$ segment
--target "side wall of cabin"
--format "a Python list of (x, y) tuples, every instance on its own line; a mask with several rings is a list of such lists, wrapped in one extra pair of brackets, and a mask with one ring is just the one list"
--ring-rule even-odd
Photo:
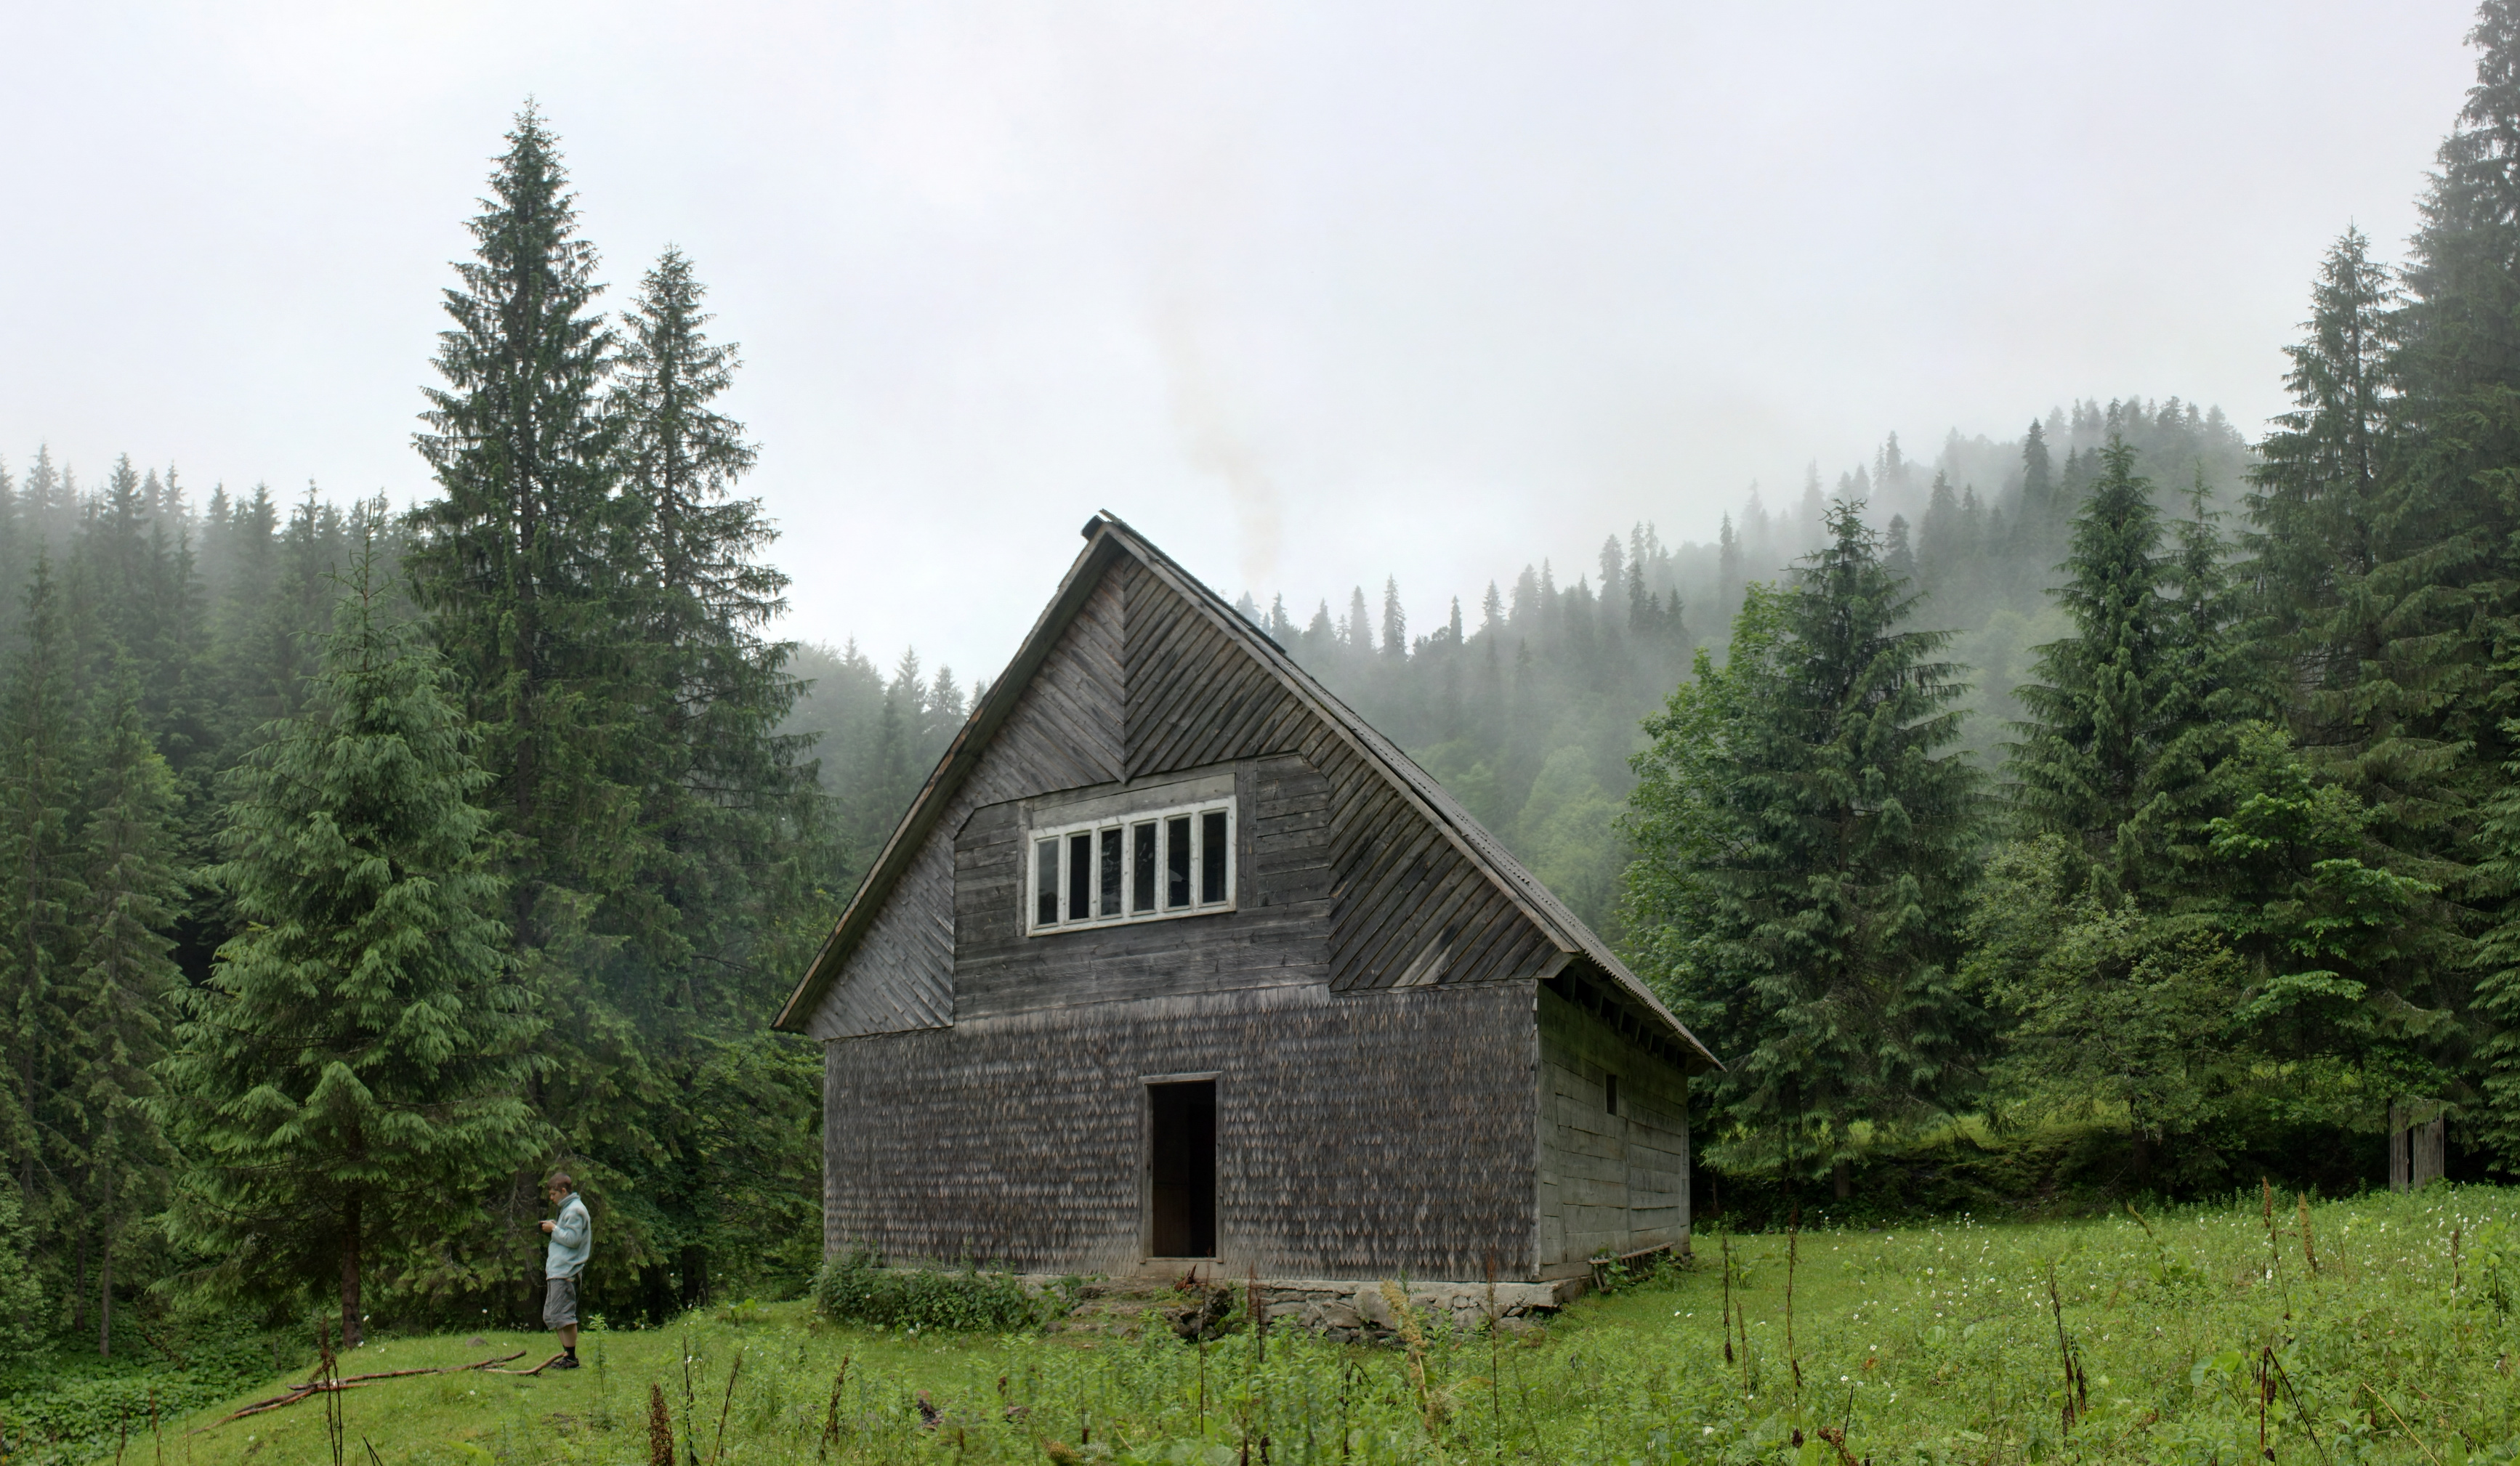
[[(1538, 1090), (1539, 1274), (1551, 1278), (1587, 1272), (1590, 1259), (1666, 1245), (1687, 1246), (1689, 1228), (1689, 1138), (1686, 1075), (1548, 987), (1538, 989), (1539, 1080)], [(1607, 1079), (1617, 1077), (1618, 1111), (1607, 1109)]]

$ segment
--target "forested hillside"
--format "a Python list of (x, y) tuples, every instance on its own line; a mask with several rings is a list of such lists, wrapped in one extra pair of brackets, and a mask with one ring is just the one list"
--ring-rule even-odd
[[(1636, 778), (1629, 761), (1646, 745), (1642, 727), (1704, 645), (1720, 656), (1748, 587), (1778, 580), (1824, 541), (1827, 505), (1854, 502), (1884, 534), (1888, 562), (1923, 593), (1920, 617), (1958, 632), (1953, 656), (1971, 667), (1963, 746), (1982, 763), (1998, 758), (2036, 646), (2062, 632), (2048, 596), (2073, 513), (2109, 442), (2123, 437), (2156, 481), (2205, 486), (2204, 511), (2232, 516), (2245, 491), (2252, 451), (2219, 410), (2132, 396), (2054, 409), (2006, 443), (1949, 434), (1930, 466), (1907, 457), (1896, 435), (1825, 489), (1815, 466), (1790, 509), (1772, 511), (1756, 486), (1712, 543), (1665, 544), (1650, 523), (1606, 535), (1595, 560), (1564, 575), (1547, 560), (1455, 596), (1445, 624), (1412, 628), (1396, 581), (1298, 615), (1278, 593), (1264, 611), (1246, 592), (1238, 605), (1342, 697), (1405, 746), (1582, 915), (1607, 934), (1618, 930), (1617, 887), (1630, 851), (1617, 820)], [(840, 837), (853, 862), (871, 857), (965, 718), (978, 688), (907, 652), (887, 671), (854, 645), (800, 645), (790, 668), (808, 687), (785, 728), (814, 740)]]
[(2130, 413), (2096, 455), (2070, 451), (2051, 514), (2010, 513), (2055, 558), (2043, 633), (2002, 686), (2020, 711), (1999, 760), (1970, 760), (1964, 645), (1914, 545), (1841, 506), (1824, 546), (1734, 615), (1728, 657), (1702, 658), (1653, 720), (1627, 826), (1638, 847), (1622, 893), (1631, 952), (1730, 1068), (1701, 1087), (1719, 1165), (1833, 1177), (1841, 1198), (1867, 1157), (1956, 1114), (2002, 1125), (2072, 1116), (2124, 1128), (2122, 1185), (2208, 1190), (2275, 1168), (2339, 1187), (2372, 1180), (2379, 1133), (2448, 1118), (2452, 1171), (2509, 1175), (2520, 1163), (2520, 662), (2512, 634), (2520, 573), (2520, 441), (2508, 408), (2520, 376), (2520, 11), (2495, 0), (2479, 13), (2480, 77), (2442, 151), (2405, 264), (2391, 268), (2350, 228), (2323, 260), (2286, 379), (2294, 404), (2259, 445), (2238, 516), (2217, 511), (2210, 478), (2147, 448)]
[(1445, 625), (1412, 630), (1391, 580), (1374, 596), (1355, 587), (1342, 609), (1324, 600), (1302, 617), (1275, 594), (1265, 612), (1246, 595), (1243, 610), (1427, 768), (1587, 920), (1615, 935), (1619, 879), (1630, 853), (1617, 819), (1635, 779), (1629, 761), (1645, 746), (1642, 723), (1688, 671), (1694, 647), (1722, 654), (1749, 586), (1776, 581), (1826, 542), (1829, 505), (1854, 504), (1882, 536), (1884, 563), (1912, 588), (1919, 623), (1955, 631), (1950, 656), (1970, 668), (1961, 747), (1982, 765), (1997, 760), (2036, 648), (2064, 630), (2050, 598), (2073, 519), (2111, 441), (2132, 445), (2139, 470), (2179, 489), (2178, 511), (2231, 516), (2246, 489), (2251, 450), (2218, 409), (2134, 396), (2053, 409), (2006, 443), (1949, 434), (1930, 464), (1910, 458), (1892, 433), (1873, 458), (1824, 483), (1815, 464), (1789, 507), (1772, 510), (1758, 487), (1711, 543), (1665, 544), (1650, 523), (1606, 535), (1593, 564), (1527, 566), (1454, 600)]

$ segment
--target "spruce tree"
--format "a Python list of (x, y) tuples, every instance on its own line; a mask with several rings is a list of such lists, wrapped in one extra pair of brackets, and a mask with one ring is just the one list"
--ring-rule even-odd
[(2035, 418), (2025, 432), (2022, 455), (2024, 479), (2013, 522), (2013, 553), (2016, 556), (2044, 559), (2047, 546), (2042, 537), (2051, 517), (2058, 516), (2054, 468), (2046, 427)]
[(1903, 585), (1913, 586), (1918, 580), (1917, 562), (1911, 539), (1910, 526), (1904, 515), (1893, 514), (1886, 529), (1883, 561), (1884, 567), (1894, 580)]
[(9, 1059), (20, 1106), (9, 1138), (27, 1222), (42, 1245), (73, 1237), (74, 1311), (83, 1307), (86, 1230), (76, 1222), (75, 1197), (85, 1159), (76, 1138), (84, 1129), (76, 1112), (74, 1035), (78, 916), (88, 901), (77, 845), (83, 731), (75, 680), (76, 649), (48, 557), (39, 555), (26, 593), (20, 653), (0, 719), (0, 898), (6, 943), (0, 964), (9, 1009)]
[(1967, 929), (1966, 986), (2003, 1015), (2007, 1027), (1989, 1067), (2015, 1112), (2045, 1111), (2079, 1118), (2117, 1110), (2129, 1122), (2133, 1185), (2151, 1185), (2156, 1142), (2174, 1133), (2206, 1127), (2223, 1119), (2263, 1056), (2246, 1044), (2237, 1013), (2249, 977), (2238, 955), (2207, 928), (2170, 925), (2147, 915), (2132, 897), (2109, 898), (2088, 880), (2089, 855), (2052, 831), (2005, 844), (1993, 853)]
[[(768, 917), (759, 877), (779, 866), (783, 844), (811, 822), (798, 740), (779, 733), (801, 689), (787, 667), (794, 644), (765, 638), (766, 627), (785, 608), (786, 576), (757, 557), (776, 536), (756, 499), (736, 497), (735, 484), (756, 462), (742, 426), (717, 407), (739, 365), (736, 346), (709, 339), (703, 290), (686, 257), (670, 248), (645, 277), (624, 327), (611, 402), (628, 533), (615, 553), (614, 578), (632, 587), (647, 700), (631, 782), (643, 791), (639, 838), (650, 873), (639, 887), (656, 896), (643, 934), (659, 965), (670, 970), (698, 946), (720, 948)], [(740, 959), (741, 954), (718, 950), (711, 956)]]
[(526, 1043), (537, 1028), (508, 953), (489, 814), (473, 801), (485, 782), (441, 659), (406, 628), (382, 619), (372, 555), (362, 555), (337, 610), (311, 704), (299, 718), (272, 730), (233, 776), (223, 864), (210, 872), (248, 926), (221, 948), (208, 983), (190, 992), (164, 1074), (169, 1124), (193, 1159), (172, 1216), (179, 1240), (217, 1259), (216, 1276), (238, 1292), (287, 1296), (299, 1286), (336, 1280), (344, 1343), (358, 1343), (370, 1263), (388, 1262), (425, 1288), (477, 1283), (466, 1262), (485, 1191), (549, 1143), (522, 1097)]
[(419, 446), (443, 493), (415, 511), (419, 536), (408, 561), (414, 588), (485, 737), (481, 760), (498, 781), (486, 795), (516, 843), (511, 894), (521, 937), (536, 942), (535, 906), (548, 886), (599, 895), (623, 883), (610, 856), (635, 821), (634, 794), (614, 780), (627, 732), (621, 696), (634, 676), (615, 623), (623, 595), (610, 559), (618, 518), (612, 493), (616, 455), (603, 396), (614, 343), (597, 313), (596, 249), (576, 234), (576, 212), (554, 136), (531, 107), (518, 117), (491, 180), (491, 197), (469, 225), (477, 248), (443, 300), (454, 326), (442, 334)]
[(38, 1312), (43, 1299), (43, 1282), (34, 1255), (34, 1239), (16, 1189), (0, 1185), (0, 1349), (15, 1358), (33, 1358), (48, 1343)]
[(1831, 1161), (1844, 1196), (1857, 1123), (1899, 1124), (1947, 1109), (1970, 1092), (1982, 1017), (1954, 984), (1977, 814), (1974, 773), (1955, 751), (1964, 688), (1938, 655), (1950, 634), (1904, 628), (1915, 604), (1882, 566), (1880, 537), (1843, 501), (1828, 511), (1829, 541), (1777, 597), (1752, 593), (1734, 626), (1732, 657), (1718, 680), (1702, 656), (1697, 687), (1685, 686), (1649, 728), (1631, 825), (1641, 853), (1629, 875), (1628, 919), (1652, 966), (1732, 1065), (1716, 1087), (1729, 1117), (1797, 1157)]
[(2479, 807), (2489, 798), (2515, 744), (2503, 728), (2506, 682), (2496, 665), (2496, 641), (2516, 574), (2514, 530), (2520, 530), (2520, 7), (2511, 0), (2485, 0), (2469, 39), (2480, 50), (2476, 84), (2441, 151), (2405, 278), (2405, 301), (2389, 318), (2390, 424), (2375, 517), (2381, 535), (2364, 592), (2381, 630), (2354, 689), (2353, 779), (2382, 818), (2382, 837), (2399, 850), (2427, 855), (2454, 898), (2491, 899), (2462, 889), (2459, 870), (2474, 860)]
[(2169, 595), (2180, 570), (2163, 552), (2164, 526), (2148, 480), (2134, 472), (2135, 449), (2119, 439), (2101, 453), (2102, 469), (2076, 518), (2062, 586), (2053, 597), (2074, 622), (2074, 636), (2037, 648), (2039, 682), (2016, 689), (2030, 715), (2006, 762), (2018, 808), (2031, 830), (2058, 833), (2073, 845), (2084, 872), (2097, 877), (2108, 900), (2158, 872), (2167, 853), (2146, 841), (2147, 825), (2138, 823), (2165, 794), (2165, 753), (2205, 716), (2192, 682), (2198, 648), (2185, 647), (2176, 600)]
[(1921, 593), (1929, 594), (1954, 575), (1961, 558), (1957, 541), (1959, 528), (1959, 502), (1946, 472), (1938, 470), (1930, 488), (1928, 506), (1918, 524), (1915, 553)]
[(2299, 687), (2299, 718), (2306, 739), (2318, 748), (2339, 748), (2355, 740), (2352, 689), (2380, 652), (2387, 634), (2367, 583), (2385, 547), (2380, 517), (2389, 391), (2385, 370), (2386, 315), (2396, 295), (2386, 269), (2369, 256), (2367, 238), (2350, 228), (2322, 260), (2304, 339), (2285, 349), (2291, 365), (2284, 380), (2294, 404), (2260, 446), (2248, 506), (2252, 528), (2245, 538), (2261, 652), (2288, 671)]
[(2183, 518), (2165, 522), (2124, 438), (2111, 439), (2078, 517), (2056, 600), (2072, 619), (2075, 635), (2038, 649), (2040, 683), (2018, 690), (2030, 714), (2007, 760), (2025, 839), (2000, 853), (1978, 903), (1970, 976), (2010, 1017), (2004, 1072), (2016, 1095), (2078, 1112), (2097, 1102), (2125, 1106), (2138, 1181), (2148, 1180), (2155, 1141), (2216, 1123), (2246, 1096), (2270, 1099), (2261, 1078), (2274, 1062), (2404, 1065), (2378, 1020), (2407, 991), (2392, 978), (2428, 947), (2412, 914), (2429, 890), (2421, 881), (2365, 865), (2367, 815), (2350, 790), (2315, 786), (2285, 736), (2262, 718), (2280, 701), (2282, 679), (2242, 636), (2228, 552), (2201, 474)]
[(2387, 430), (2379, 460), (2373, 564), (2362, 581), (2360, 621), (2376, 629), (2344, 707), (2350, 716), (2340, 772), (2373, 812), (2372, 833), (2400, 872), (2438, 885), (2448, 910), (2439, 928), (2460, 939), (2400, 995), (2409, 1007), (2408, 1025), (2438, 1034), (2436, 1056), (2487, 1090), (2489, 1131), (2507, 1164), (2520, 1163), (2520, 1095), (2506, 1074), (2516, 1055), (2498, 1026), (2520, 1016), (2498, 956), (2520, 910), (2504, 834), (2520, 736), (2509, 699), (2520, 658), (2510, 651), (2515, 584), (2520, 585), (2520, 3), (2485, 0), (2468, 40), (2479, 52), (2475, 84), (2441, 150), (2404, 276), (2404, 301), (2387, 315)]
[(154, 1213), (161, 1193), (166, 1156), (152, 1068), (162, 1055), (164, 1023), (180, 979), (165, 932), (174, 919), (185, 882), (175, 861), (176, 784), (143, 725), (135, 673), (125, 666), (92, 720), (79, 858), (83, 891), (74, 918), (76, 947), (68, 1004), (73, 1019), (73, 1100), (81, 1120), (85, 1166), (83, 1209), (98, 1240), (99, 1353), (111, 1355), (115, 1255), (130, 1224)]
[[(764, 636), (784, 604), (785, 576), (758, 556), (776, 536), (756, 500), (734, 492), (756, 456), (721, 404), (740, 363), (736, 346), (709, 338), (703, 289), (686, 256), (670, 248), (646, 275), (624, 321), (608, 408), (616, 437), (621, 519), (607, 578), (626, 591), (640, 670), (634, 689), (641, 737), (626, 750), (619, 781), (639, 791), (637, 819), (615, 859), (638, 873), (608, 896), (605, 928), (626, 938), (601, 966), (602, 998), (640, 1038), (636, 1054), (616, 1054), (577, 1037), (606, 1031), (579, 1021), (561, 1040), (586, 1051), (567, 1079), (545, 1089), (544, 1104), (596, 1174), (626, 1183), (640, 1204), (623, 1252), (648, 1263), (643, 1286), (655, 1293), (662, 1262), (674, 1262), (686, 1300), (697, 1300), (724, 1238), (713, 1204), (730, 1186), (710, 1159), (733, 1121), (698, 1096), (745, 1090), (744, 1107), (767, 1113), (764, 1044), (740, 1041), (774, 998), (777, 936), (807, 896), (804, 882), (834, 867), (797, 736), (781, 732), (801, 689), (788, 667), (795, 646)], [(887, 705), (880, 831), (867, 830), (869, 851), (926, 769), (964, 720), (960, 692), (946, 668), (923, 686), (912, 658)]]

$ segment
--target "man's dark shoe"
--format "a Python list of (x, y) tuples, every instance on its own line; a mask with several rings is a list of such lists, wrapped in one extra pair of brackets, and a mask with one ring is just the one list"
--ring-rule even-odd
[(548, 1366), (554, 1369), (574, 1369), (582, 1367), (580, 1360), (573, 1355), (564, 1355)]

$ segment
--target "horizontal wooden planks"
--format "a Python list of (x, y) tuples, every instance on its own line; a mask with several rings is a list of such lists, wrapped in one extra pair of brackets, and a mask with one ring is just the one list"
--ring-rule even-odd
[(1293, 756), (1248, 763), (1238, 775), (1238, 787), (1246, 789), (1236, 911), (1038, 936), (1025, 935), (1023, 915), (1025, 850), (1017, 803), (975, 811), (957, 842), (955, 1013), (958, 1021), (1034, 1009), (1297, 983), (1321, 984), (1327, 980), (1329, 892), (1327, 827), (1316, 807), (1327, 797), (1326, 780)]
[[(1687, 1242), (1689, 1226), (1687, 1074), (1618, 1032), (1603, 1020), (1543, 986), (1538, 991), (1539, 1046), (1537, 1188), (1541, 1223), (1540, 1265), (1544, 1274), (1572, 1275), (1584, 1270), (1590, 1257)], [(1618, 1113), (1608, 1110), (1605, 1078), (1617, 1076)]]

